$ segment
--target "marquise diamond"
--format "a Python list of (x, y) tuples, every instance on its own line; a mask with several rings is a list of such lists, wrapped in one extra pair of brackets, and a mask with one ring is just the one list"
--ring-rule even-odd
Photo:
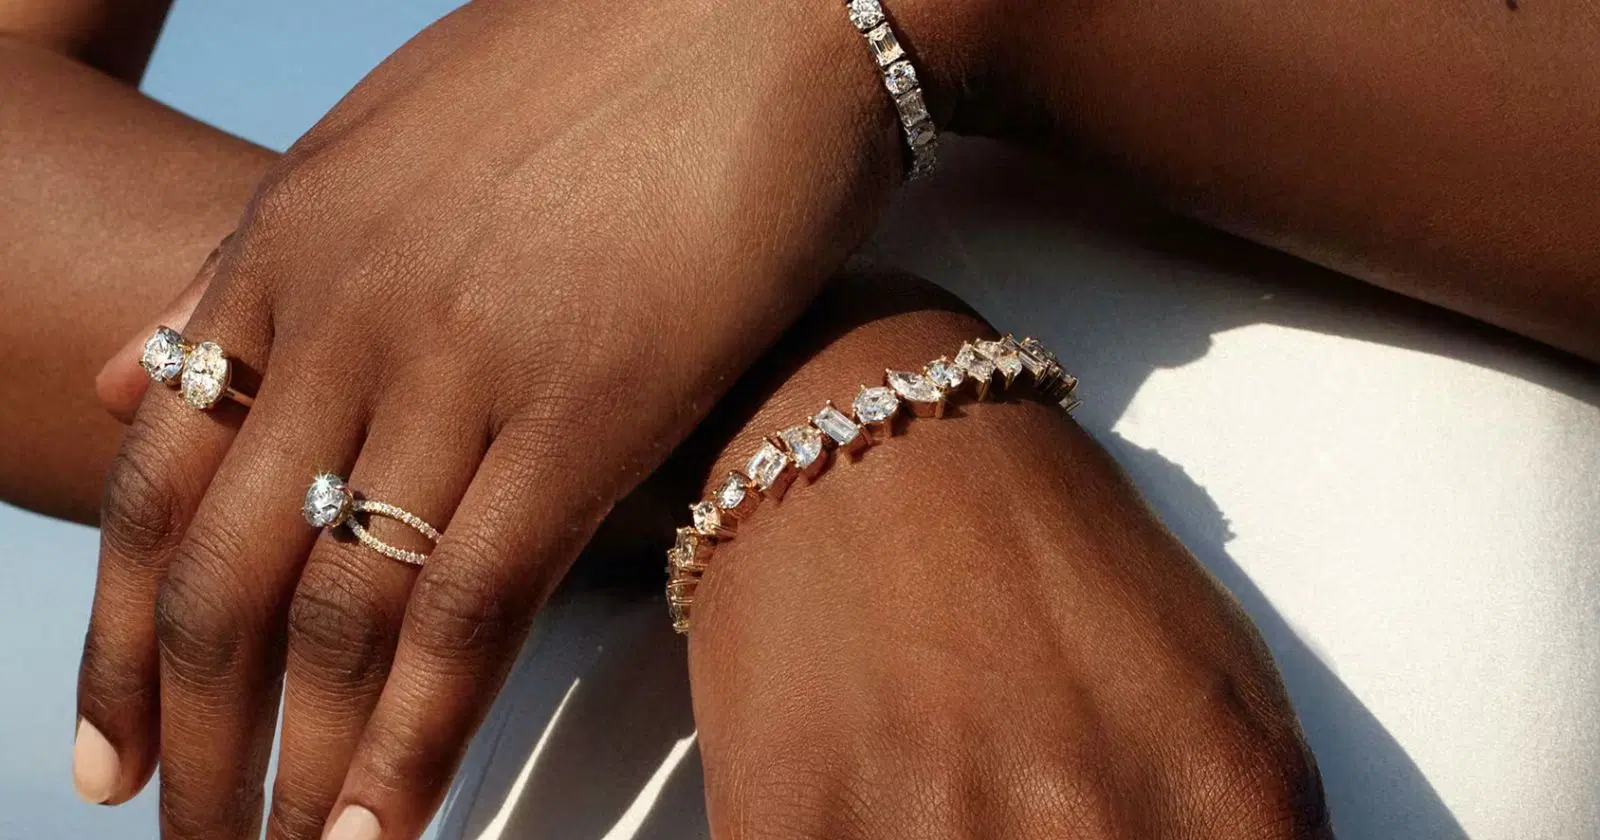
[(206, 341), (196, 346), (185, 360), (181, 376), (181, 393), (183, 398), (191, 407), (201, 410), (209, 409), (221, 398), (227, 387), (229, 378), (229, 362), (221, 347), (214, 342)]
[(170, 382), (181, 374), (185, 360), (185, 355), (182, 338), (177, 332), (162, 325), (144, 343), (140, 364), (154, 382), (165, 383)]
[(940, 401), (943, 396), (938, 386), (930, 379), (920, 374), (903, 371), (886, 371), (886, 382), (895, 392), (908, 401), (923, 403), (932, 403)]
[(802, 424), (785, 429), (779, 433), (779, 437), (788, 449), (796, 465), (802, 470), (808, 468), (816, 462), (823, 450), (823, 433), (812, 425)]
[(900, 405), (900, 399), (891, 388), (879, 386), (880, 387), (863, 388), (853, 401), (853, 408), (857, 419), (864, 423), (879, 423), (889, 420), (897, 411)]
[(341, 523), (348, 517), (353, 501), (352, 495), (346, 483), (339, 477), (330, 473), (320, 473), (314, 479), (306, 493), (302, 512), (307, 522), (314, 527), (319, 528), (335, 526)]

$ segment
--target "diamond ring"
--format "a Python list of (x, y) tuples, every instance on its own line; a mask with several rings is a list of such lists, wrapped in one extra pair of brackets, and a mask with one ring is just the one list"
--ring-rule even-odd
[(413, 528), (435, 545), (441, 537), (441, 533), (419, 517), (393, 505), (356, 497), (345, 480), (334, 474), (324, 472), (316, 475), (305, 495), (302, 512), (307, 522), (315, 528), (334, 528), (345, 524), (361, 544), (392, 559), (412, 565), (421, 566), (427, 559), (427, 554), (399, 548), (379, 540), (357, 518), (358, 514), (384, 516), (401, 522)]
[(233, 363), (218, 344), (212, 341), (190, 344), (176, 331), (166, 326), (159, 326), (144, 344), (140, 364), (154, 382), (178, 387), (185, 403), (198, 410), (209, 410), (224, 396), (248, 408), (254, 402), (252, 397), (232, 387)]

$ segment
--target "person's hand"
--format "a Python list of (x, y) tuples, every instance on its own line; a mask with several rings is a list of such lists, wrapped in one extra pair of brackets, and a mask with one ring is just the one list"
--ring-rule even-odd
[[(345, 838), (408, 838), (422, 831), (522, 638), (531, 615), (611, 506), (663, 459), (727, 386), (803, 307), (819, 283), (861, 239), (899, 172), (899, 130), (867, 48), (838, 5), (674, 0), (606, 7), (570, 0), (531, 4), (482, 0), (430, 28), (379, 69), (284, 157), (260, 189), (184, 333), (216, 342), (262, 377), (252, 410), (192, 411), (165, 387), (149, 390), (107, 480), (99, 582), (81, 670), (76, 780), (88, 799), (119, 803), (136, 793), (160, 759), (163, 836), (212, 839), (255, 836), (262, 809), (262, 777), (284, 673), (282, 753), (267, 830), (272, 838), (319, 838), (332, 814)], [(321, 469), (347, 475), (356, 490), (409, 509), (445, 531), (421, 573), (345, 541), (318, 538), (299, 513), (307, 481)]]
[[(1269, 656), (1237, 604), (1160, 525), (1107, 456), (1055, 406), (1022, 401), (971, 405), (942, 420), (914, 420), (904, 434), (871, 449), (858, 463), (836, 463), (813, 484), (793, 486), (778, 507), (764, 506), (713, 556), (695, 598), (690, 644), (691, 677), (712, 831), (715, 837), (853, 840), (902, 837), (1193, 840), (1327, 840), (1331, 835), (1318, 775)], [(987, 329), (969, 315), (924, 312), (871, 323), (826, 346), (783, 384), (727, 450), (723, 470), (747, 458), (760, 435), (852, 394), (854, 384), (888, 367), (911, 366)]]

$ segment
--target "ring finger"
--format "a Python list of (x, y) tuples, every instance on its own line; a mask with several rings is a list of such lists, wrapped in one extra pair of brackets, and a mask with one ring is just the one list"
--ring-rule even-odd
[[(385, 557), (351, 538), (344, 528), (318, 541), (304, 570), (290, 610), (283, 732), (267, 835), (270, 840), (318, 840), (337, 797), (359, 738), (386, 680), (417, 567)], [(418, 419), (410, 402), (399, 401), (379, 410), (350, 479), (350, 487), (373, 499), (398, 505), (443, 531), (469, 484), (487, 447), (487, 430), (475, 429), (467, 417)], [(425, 551), (425, 540), (400, 523), (372, 516), (367, 524), (379, 539), (402, 548)]]

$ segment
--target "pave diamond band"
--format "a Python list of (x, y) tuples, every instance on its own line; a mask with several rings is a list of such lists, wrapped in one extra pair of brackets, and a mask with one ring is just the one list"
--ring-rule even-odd
[(302, 513), (308, 523), (315, 528), (334, 528), (345, 525), (362, 545), (392, 559), (415, 566), (422, 566), (428, 558), (427, 554), (396, 547), (377, 538), (360, 520), (360, 515), (388, 517), (408, 525), (436, 545), (442, 534), (419, 517), (392, 504), (357, 497), (343, 478), (330, 473), (319, 473), (313, 480), (305, 495)]
[(691, 628), (691, 611), (699, 581), (716, 546), (734, 538), (738, 521), (749, 516), (762, 500), (780, 499), (795, 478), (816, 479), (835, 455), (852, 456), (864, 448), (888, 440), (907, 417), (942, 418), (949, 401), (963, 399), (985, 400), (997, 389), (1024, 384), (1069, 411), (1079, 405), (1074, 393), (1078, 383), (1036, 339), (1006, 336), (998, 340), (977, 340), (963, 344), (954, 358), (942, 357), (929, 362), (919, 370), (885, 370), (883, 385), (861, 387), (847, 411), (829, 402), (805, 423), (791, 426), (761, 441), (742, 472), (731, 473), (714, 489), (710, 497), (690, 506), (692, 525), (678, 529), (674, 546), (667, 552), (667, 599), (674, 629), (683, 634)]
[(938, 134), (926, 104), (917, 71), (883, 10), (880, 0), (844, 0), (850, 21), (865, 38), (882, 76), (883, 83), (895, 106), (909, 153), (908, 180), (918, 178), (933, 170), (937, 162)]

